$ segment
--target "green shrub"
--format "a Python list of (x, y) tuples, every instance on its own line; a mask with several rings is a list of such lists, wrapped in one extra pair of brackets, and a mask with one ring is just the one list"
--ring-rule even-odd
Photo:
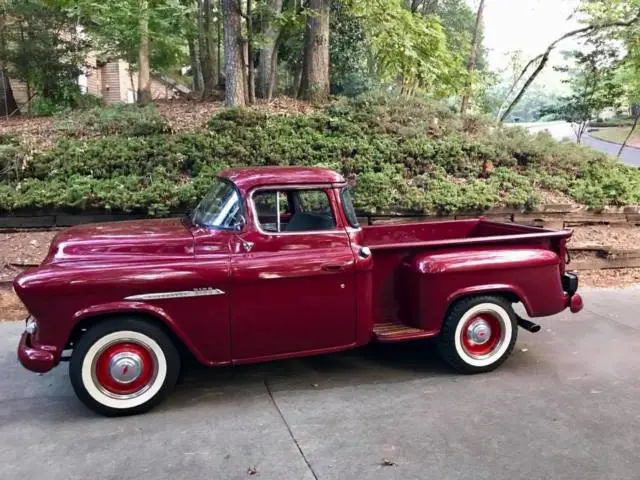
[(52, 116), (61, 114), (67, 112), (71, 111), (71, 106), (65, 103), (61, 103), (54, 100), (44, 98), (42, 99), (35, 99), (32, 103), (31, 110), (31, 114), (35, 116)]
[(485, 210), (499, 204), (528, 210), (539, 204), (541, 188), (564, 193), (579, 202), (594, 207), (640, 203), (640, 172), (593, 150), (567, 142), (558, 142), (547, 134), (532, 135), (519, 128), (498, 128), (474, 116), (462, 118), (445, 107), (422, 100), (394, 100), (376, 95), (347, 100), (343, 99), (309, 115), (282, 115), (247, 109), (224, 109), (211, 118), (206, 130), (170, 135), (152, 107), (120, 106), (94, 110), (74, 119), (86, 130), (111, 134), (102, 138), (62, 140), (53, 148), (27, 156), (16, 137), (0, 137), (0, 168), (27, 163), (20, 175), (6, 174), (0, 184), (0, 209), (5, 211), (21, 208), (62, 208), (76, 211), (98, 208), (107, 210), (144, 212), (159, 216), (191, 205), (209, 189), (217, 171), (229, 167), (263, 165), (326, 166), (357, 180), (353, 198), (358, 209), (365, 212), (394, 212), (402, 211), (444, 213)]
[(107, 106), (99, 106), (87, 111), (68, 118), (58, 123), (57, 128), (71, 136), (119, 135), (135, 137), (159, 134), (170, 133), (170, 126), (158, 111), (154, 105), (141, 106), (128, 104), (115, 104)]

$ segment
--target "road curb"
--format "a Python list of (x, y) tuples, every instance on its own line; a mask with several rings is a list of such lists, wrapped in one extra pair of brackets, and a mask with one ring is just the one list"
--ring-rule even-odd
[[(587, 136), (592, 139), (598, 141), (618, 146), (619, 147), (623, 146), (622, 145), (622, 144), (612, 141), (599, 138), (587, 133)], [(640, 147), (632, 146), (633, 145), (629, 145), (625, 146), (625, 150), (627, 149), (631, 149), (640, 152)]]

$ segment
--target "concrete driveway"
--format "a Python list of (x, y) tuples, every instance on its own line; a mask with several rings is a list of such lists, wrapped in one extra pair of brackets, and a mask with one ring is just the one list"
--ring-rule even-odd
[(585, 290), (586, 310), (579, 315), (563, 314), (543, 322), (543, 330), (537, 336), (521, 331), (515, 354), (495, 373), (470, 377), (451, 374), (423, 343), (376, 347), (322, 357), (219, 370), (193, 369), (168, 401), (148, 415), (108, 420), (92, 414), (76, 400), (68, 382), (66, 365), (41, 376), (24, 371), (16, 362), (14, 350), (22, 324), (0, 323), (0, 480), (32, 478), (55, 479), (293, 479), (438, 479), (637, 479), (640, 466), (640, 288), (621, 290)]

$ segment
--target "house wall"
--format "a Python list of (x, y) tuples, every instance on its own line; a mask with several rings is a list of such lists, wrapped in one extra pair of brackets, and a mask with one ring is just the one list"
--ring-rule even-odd
[(121, 91), (120, 70), (118, 62), (108, 62), (101, 67), (101, 95), (100, 95), (105, 103), (117, 103), (121, 101)]
[[(101, 68), (103, 77), (109, 76), (109, 80), (110, 90), (108, 95), (103, 92), (103, 96), (105, 103), (115, 103), (119, 102), (128, 103), (133, 103), (136, 97), (138, 85), (138, 75), (136, 71), (130, 74), (128, 62), (121, 60), (117, 60), (106, 64)], [(153, 99), (169, 99), (177, 97), (177, 92), (172, 88), (167, 88), (164, 83), (152, 78), (151, 83), (151, 91)], [(117, 86), (117, 93), (115, 88), (111, 88), (111, 83)]]
[[(87, 58), (85, 63), (83, 85), (86, 86), (86, 93), (97, 96), (102, 98), (105, 104), (122, 103), (131, 103), (135, 102), (138, 79), (137, 73), (133, 72), (133, 85), (129, 70), (129, 64), (123, 60), (116, 60), (105, 63), (98, 66), (95, 55), (90, 54)], [(151, 83), (152, 99), (171, 99), (178, 97), (178, 92), (173, 88), (167, 86), (153, 77)], [(10, 79), (15, 99), (19, 106), (24, 107), (28, 100), (26, 85), (21, 81)]]
[(102, 69), (97, 67), (97, 59), (95, 53), (89, 53), (85, 61), (85, 66), (83, 69), (87, 79), (86, 81), (87, 85), (86, 93), (97, 96), (101, 96), (102, 76)]
[(19, 107), (27, 103), (28, 99), (27, 89), (26, 84), (18, 80), (10, 79), (9, 80), (16, 102)]

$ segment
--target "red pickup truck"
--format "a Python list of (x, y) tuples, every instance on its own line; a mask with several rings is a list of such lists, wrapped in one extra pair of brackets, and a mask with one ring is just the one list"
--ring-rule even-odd
[(504, 362), (515, 346), (518, 326), (535, 333), (541, 327), (516, 315), (511, 305), (521, 301), (530, 317), (548, 316), (570, 308), (573, 313), (583, 308), (576, 275), (565, 271), (566, 242), (572, 233), (478, 219), (374, 226), (359, 226), (344, 178), (329, 169), (276, 167), (235, 169), (220, 172), (211, 189), (191, 214), (181, 219), (164, 219), (78, 226), (57, 234), (43, 263), (15, 278), (14, 289), (30, 313), (18, 347), (18, 359), (29, 371), (46, 372), (63, 360), (70, 360), (70, 380), (77, 395), (89, 408), (106, 415), (140, 413), (156, 405), (175, 384), (184, 358), (189, 354), (207, 366), (231, 365), (336, 352), (372, 342), (394, 342), (435, 337), (443, 359), (462, 373), (487, 372)]

